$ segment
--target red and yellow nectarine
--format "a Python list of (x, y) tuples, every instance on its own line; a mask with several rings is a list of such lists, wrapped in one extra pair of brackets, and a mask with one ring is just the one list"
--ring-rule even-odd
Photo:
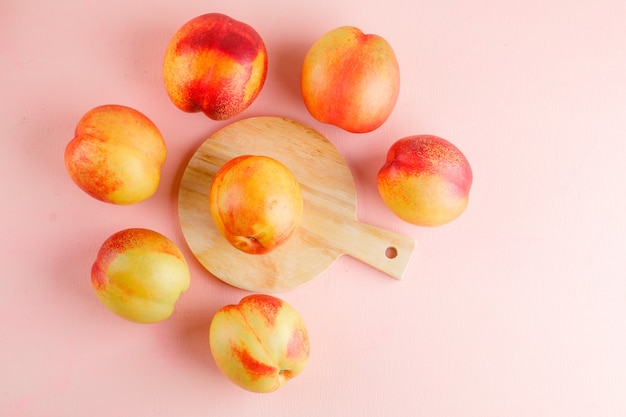
[(182, 26), (171, 39), (167, 47), (162, 67), (165, 87), (172, 102), (180, 109), (187, 112), (203, 112), (209, 117), (215, 120), (224, 120), (234, 117), (251, 105), (261, 91), (266, 78), (268, 62), (266, 47), (258, 32), (247, 24), (220, 13), (210, 13), (193, 18)]
[(226, 162), (217, 172), (212, 183), (209, 196), (210, 212), (218, 230), (237, 249), (250, 254), (262, 254), (270, 252), (287, 241), (296, 230), (301, 220), (303, 212), (303, 198), (299, 184), (290, 170), (282, 163), (271, 157), (258, 155), (241, 155)]
[(128, 320), (140, 323), (151, 323), (164, 320), (170, 316), (179, 297), (190, 286), (190, 273), (186, 259), (175, 243), (160, 233), (148, 229), (130, 228), (115, 233), (106, 239), (99, 250), (91, 271), (91, 282), (96, 295), (105, 306), (116, 314)]
[(90, 110), (81, 118), (76, 127), (74, 138), (67, 144), (64, 155), (65, 166), (72, 180), (84, 191), (96, 199), (110, 203), (125, 205), (137, 203), (145, 200), (155, 193), (159, 185), (162, 166), (166, 158), (166, 145), (160, 132), (151, 120), (135, 109), (119, 105), (103, 105)]
[(305, 369), (310, 353), (310, 340), (304, 320), (295, 308), (279, 298), (263, 294), (253, 294), (242, 299), (238, 305), (229, 305), (221, 308), (214, 316), (211, 323), (209, 338), (211, 351), (215, 362), (219, 369), (227, 378), (240, 387), (249, 391), (263, 393), (276, 391), (289, 380), (295, 377)]
[(460, 150), (449, 141), (432, 135), (415, 135), (398, 140), (389, 149), (386, 161), (378, 173), (377, 181), (379, 192), (384, 202), (397, 216), (410, 223), (422, 226), (438, 226), (449, 222), (461, 215), (467, 207), (473, 176), (469, 162)]
[(313, 117), (321, 122), (335, 125), (350, 132), (363, 133), (375, 130), (387, 120), (396, 104), (399, 93), (400, 81), (400, 70), (394, 51), (388, 42), (380, 36), (372, 34), (364, 34), (360, 29), (349, 26), (343, 26), (326, 33), (313, 44), (305, 56), (301, 73), (301, 91), (306, 107)]

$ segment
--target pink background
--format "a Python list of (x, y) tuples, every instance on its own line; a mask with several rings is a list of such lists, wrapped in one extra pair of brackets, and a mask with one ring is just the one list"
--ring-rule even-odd
[[(626, 416), (626, 145), (626, 3), (618, 0), (509, 2), (448, 0), (435, 2), (322, 0), (302, 2), (284, 0), (211, 2), (204, 0), (157, 1), (95, 0), (35, 1), (5, 0), (0, 7), (0, 102), (2, 209), (0, 352), (0, 416), (40, 417), (109, 416), (382, 416)], [(168, 39), (188, 19), (207, 12), (221, 12), (253, 25), (266, 41), (270, 62), (267, 82), (257, 101), (241, 116), (280, 115), (308, 124), (328, 137), (340, 149), (355, 177), (359, 220), (415, 237), (418, 245), (404, 280), (396, 281), (351, 258), (342, 256), (331, 269), (306, 286), (279, 295), (297, 308), (307, 321), (312, 341), (312, 356), (306, 371), (275, 394), (261, 395), (243, 391), (226, 380), (215, 367), (208, 348), (208, 327), (214, 311), (249, 294), (212, 278), (196, 261), (183, 240), (177, 217), (176, 195), (183, 168), (197, 147), (224, 124), (176, 109), (168, 100), (161, 81), (161, 61)], [(348, 24), (385, 37), (395, 49), (403, 75), (400, 99), (387, 124), (371, 134), (353, 135), (315, 121), (307, 112), (297, 89), (301, 62), (308, 47), (327, 30)], [(129, 207), (110, 206), (90, 198), (72, 183), (63, 166), (63, 151), (80, 117), (91, 108), (104, 103), (124, 104), (142, 111), (156, 123), (167, 141), (168, 155), (160, 188), (151, 200)], [(117, 318), (100, 304), (90, 287), (89, 270), (100, 244), (111, 234), (126, 227), (148, 227), (171, 237), (184, 251), (192, 268), (192, 283), (170, 320), (154, 325), (139, 325)], [(420, 228), (400, 221), (381, 203), (374, 181), (389, 146), (400, 137), (420, 133), (437, 134), (455, 143), (471, 162), (475, 178), (468, 209), (458, 220), (438, 228)]]

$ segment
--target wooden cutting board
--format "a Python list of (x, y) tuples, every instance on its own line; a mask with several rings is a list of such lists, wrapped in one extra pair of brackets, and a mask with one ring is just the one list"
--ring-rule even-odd
[[(397, 279), (402, 278), (414, 248), (415, 239), (357, 221), (356, 215), (356, 192), (350, 170), (334, 145), (318, 132), (300, 123), (280, 117), (255, 117), (235, 122), (221, 129), (204, 142), (194, 154), (185, 170), (180, 185), (178, 207), (182, 232), (193, 254), (208, 271), (221, 280), (236, 287), (254, 292), (280, 292), (293, 289), (310, 281), (329, 268), (340, 256), (347, 254)], [(209, 212), (209, 192), (215, 173), (228, 160), (242, 154), (270, 156), (285, 164), (292, 172), (300, 183), (305, 203), (301, 225), (288, 242), (268, 254), (258, 255), (247, 254), (232, 247), (216, 228)]]

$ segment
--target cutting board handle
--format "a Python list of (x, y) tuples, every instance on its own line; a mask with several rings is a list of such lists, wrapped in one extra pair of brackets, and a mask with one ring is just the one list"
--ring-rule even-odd
[(343, 220), (341, 224), (334, 224), (334, 220), (329, 217), (324, 221), (317, 221), (316, 230), (331, 240), (333, 245), (343, 253), (377, 269), (396, 279), (402, 279), (407, 268), (415, 246), (415, 240), (410, 237), (358, 221), (357, 219)]
[(397, 279), (402, 279), (405, 273), (415, 246), (415, 241), (413, 238), (355, 220), (346, 225), (346, 233), (353, 234), (354, 239), (349, 246), (343, 248), (345, 253)]

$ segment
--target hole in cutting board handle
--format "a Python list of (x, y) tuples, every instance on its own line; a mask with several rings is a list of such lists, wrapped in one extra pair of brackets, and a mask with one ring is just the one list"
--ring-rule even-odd
[(385, 250), (385, 254), (388, 259), (393, 259), (397, 257), (398, 253), (397, 248), (390, 246)]

